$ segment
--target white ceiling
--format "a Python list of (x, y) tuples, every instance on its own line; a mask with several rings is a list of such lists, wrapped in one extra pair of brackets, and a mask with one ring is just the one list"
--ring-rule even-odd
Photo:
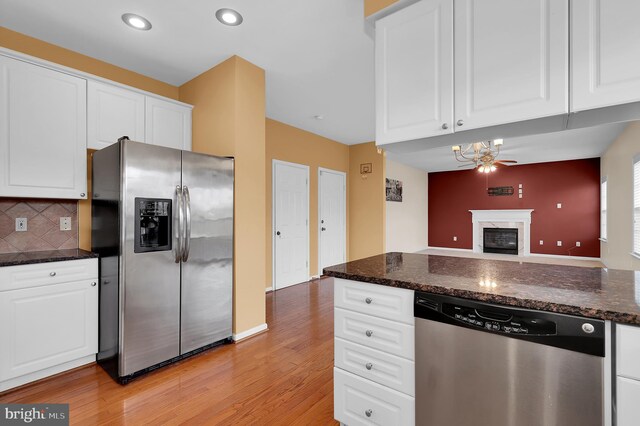
[[(613, 141), (620, 135), (628, 123), (617, 123), (567, 131), (505, 139), (498, 159), (510, 159), (517, 160), (519, 164), (526, 164), (600, 157)], [(458, 167), (462, 164), (456, 161), (450, 146), (435, 148), (417, 152), (401, 154), (391, 151), (393, 147), (389, 145), (386, 152), (387, 158), (429, 172), (460, 170), (466, 169)]]
[[(362, 143), (375, 140), (373, 41), (366, 31), (363, 16), (363, 0), (187, 0), (183, 1), (153, 0), (0, 0), (0, 25), (175, 85), (180, 85), (235, 54), (266, 70), (267, 116), (346, 144)], [(244, 16), (244, 23), (237, 27), (222, 26), (215, 18), (215, 11), (221, 7), (234, 8)], [(139, 14), (151, 21), (153, 28), (147, 32), (134, 30), (124, 25), (120, 16), (127, 12)], [(323, 120), (313, 119), (317, 115), (325, 116)]]

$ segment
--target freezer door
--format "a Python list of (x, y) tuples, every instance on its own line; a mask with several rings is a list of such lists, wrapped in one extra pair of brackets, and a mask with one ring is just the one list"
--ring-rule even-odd
[[(181, 186), (181, 151), (134, 142), (126, 141), (122, 147), (123, 176), (121, 214), (124, 225), (123, 229), (121, 283), (120, 353), (119, 376), (125, 376), (170, 359), (179, 355), (180, 311), (180, 262), (176, 263), (177, 233), (178, 202), (176, 188)], [(154, 244), (155, 235), (150, 233), (156, 232), (166, 225), (171, 226), (170, 248), (165, 244)], [(135, 237), (141, 240), (144, 247), (157, 245), (155, 251), (136, 251)], [(158, 229), (148, 222), (157, 220)], [(148, 200), (165, 200), (156, 204)], [(171, 214), (171, 220), (167, 221), (166, 214)]]
[(183, 354), (231, 336), (232, 330), (233, 248), (234, 165), (233, 159), (215, 157), (182, 151), (182, 172), (183, 190), (185, 194), (185, 207), (186, 233), (182, 265), (181, 324), (181, 350)]

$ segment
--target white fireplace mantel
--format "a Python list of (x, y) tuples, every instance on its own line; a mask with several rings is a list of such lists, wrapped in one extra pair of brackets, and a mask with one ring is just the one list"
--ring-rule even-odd
[(489, 222), (493, 223), (508, 222), (522, 223), (524, 231), (522, 236), (524, 245), (522, 256), (530, 256), (530, 234), (531, 214), (534, 209), (501, 209), (499, 210), (468, 210), (472, 213), (473, 235), (473, 252), (482, 253), (482, 222)]

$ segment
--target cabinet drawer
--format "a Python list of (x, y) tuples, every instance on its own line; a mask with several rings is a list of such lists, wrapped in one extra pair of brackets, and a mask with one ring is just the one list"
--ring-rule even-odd
[(640, 407), (638, 403), (640, 400), (640, 381), (617, 377), (617, 426), (637, 426), (640, 418)]
[(97, 259), (83, 259), (75, 260), (25, 265), (9, 266), (0, 268), (0, 292), (6, 291), (74, 281), (97, 279), (98, 275), (98, 264)]
[(383, 385), (412, 396), (415, 396), (415, 371), (414, 362), (407, 359), (396, 356), (338, 338), (335, 338), (335, 366), (364, 378), (369, 379), (379, 384)]
[(623, 376), (640, 380), (640, 327), (624, 325), (616, 325), (617, 343), (617, 374)]
[(341, 279), (335, 279), (334, 283), (334, 306), (409, 324), (414, 325), (413, 304), (414, 291), (410, 290)]
[(357, 343), (395, 355), (414, 360), (414, 326), (400, 323), (337, 308), (335, 308), (334, 329), (335, 337), (339, 337), (348, 341)]
[(346, 425), (352, 426), (363, 425), (378, 425), (411, 426), (415, 424), (415, 402), (414, 398), (344, 371), (338, 368), (334, 368), (334, 415), (335, 419)]

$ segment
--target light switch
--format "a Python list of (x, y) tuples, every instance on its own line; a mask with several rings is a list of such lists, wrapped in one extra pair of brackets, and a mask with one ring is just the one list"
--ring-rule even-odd
[(457, 236), (453, 236), (453, 241), (457, 241)]
[(562, 241), (557, 241), (557, 245), (558, 247), (562, 246)]
[(576, 247), (581, 247), (581, 242), (577, 241), (579, 242), (576, 242)]
[(560, 209), (562, 208), (562, 203), (557, 203), (557, 208)]
[(543, 245), (544, 244), (543, 240), (540, 240), (539, 243), (539, 245)]
[(523, 188), (523, 184), (519, 184), (519, 187), (520, 189)]

